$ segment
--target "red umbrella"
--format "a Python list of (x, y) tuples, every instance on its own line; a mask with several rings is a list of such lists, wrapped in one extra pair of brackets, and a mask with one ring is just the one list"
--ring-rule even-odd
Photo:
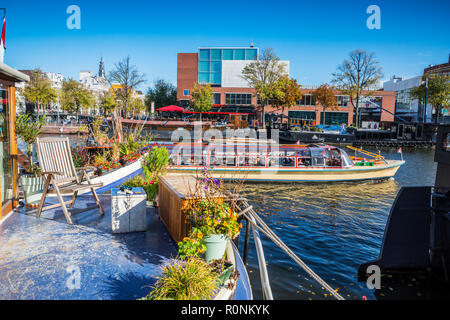
[(184, 111), (184, 108), (178, 106), (172, 105), (171, 105), (169, 106), (163, 107), (155, 110), (158, 110), (156, 111), (171, 112), (180, 112)]

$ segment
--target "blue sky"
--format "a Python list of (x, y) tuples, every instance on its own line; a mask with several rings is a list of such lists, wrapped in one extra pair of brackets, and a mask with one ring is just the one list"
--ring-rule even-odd
[[(291, 60), (291, 75), (304, 85), (316, 85), (330, 81), (331, 74), (353, 49), (361, 49), (375, 53), (384, 70), (384, 78), (388, 79), (393, 75), (409, 77), (421, 74), (428, 65), (446, 62), (450, 53), (450, 0), (429, 0), (425, 1), (405, 0), (362, 0), (354, 1), (340, 0), (302, 1), (298, 0), (256, 1), (241, 0), (215, 1), (142, 1), (60, 0), (56, 1), (6, 0), (0, 6), (7, 8), (7, 23), (5, 63), (19, 69), (41, 68), (45, 71), (58, 72), (78, 80), (80, 70), (90, 70), (97, 72), (99, 59), (103, 56), (107, 73), (115, 63), (129, 54), (134, 64), (146, 75), (147, 82), (143, 89), (153, 84), (154, 80), (161, 78), (176, 84), (177, 52), (197, 52), (198, 47), (211, 46), (248, 46), (252, 41), (258, 48), (272, 47), (282, 59)], [(67, 15), (66, 10), (70, 4), (77, 4), (81, 10), (81, 30), (69, 30), (66, 26)], [(381, 10), (381, 30), (369, 30), (366, 26), (367, 15), (366, 10), (369, 5), (378, 5)]]

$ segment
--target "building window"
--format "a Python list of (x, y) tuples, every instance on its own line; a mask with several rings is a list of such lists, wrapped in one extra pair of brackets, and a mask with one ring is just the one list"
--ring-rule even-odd
[(183, 95), (185, 96), (189, 96), (190, 94), (190, 90), (186, 89), (184, 90), (183, 91)]
[(301, 106), (315, 106), (316, 104), (315, 100), (311, 94), (306, 94), (304, 95), (303, 95), (301, 100), (299, 102), (298, 100), (298, 105)]
[(221, 104), (221, 94), (219, 93), (214, 93), (214, 104), (218, 105)]
[(344, 124), (347, 125), (348, 123), (348, 113), (346, 112), (325, 112), (325, 118), (323, 118), (323, 112), (321, 112), (321, 122), (325, 125), (340, 125)]
[(226, 93), (226, 98), (225, 96), (226, 104), (229, 105), (251, 105), (252, 94), (229, 93)]
[(293, 118), (303, 120), (315, 120), (316, 118), (316, 112), (312, 111), (289, 111), (288, 114), (290, 118)]
[(200, 49), (199, 52), (199, 60), (204, 61), (209, 61), (210, 59), (210, 49)]
[(258, 57), (258, 48), (252, 48), (246, 49), (244, 48), (205, 48), (199, 49), (198, 74), (198, 82), (201, 84), (211, 84), (215, 86), (221, 86), (222, 64), (222, 60), (256, 60)]
[(340, 107), (348, 107), (350, 99), (349, 96), (345, 95), (337, 95), (336, 98), (337, 102), (337, 106)]

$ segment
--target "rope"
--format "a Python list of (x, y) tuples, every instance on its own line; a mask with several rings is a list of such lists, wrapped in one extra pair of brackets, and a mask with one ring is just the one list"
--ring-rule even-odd
[[(246, 198), (239, 198), (235, 200), (242, 202), (245, 207), (243, 210), (239, 207), (237, 208), (240, 210), (239, 215), (244, 215), (247, 219), (248, 222), (252, 223), (252, 225), (262, 232), (280, 248), (284, 251), (303, 269), (314, 279), (337, 299), (340, 300), (346, 300), (338, 293), (310, 268), (277, 236), (258, 215), (249, 204)], [(256, 220), (256, 224), (252, 219), (252, 216)]]

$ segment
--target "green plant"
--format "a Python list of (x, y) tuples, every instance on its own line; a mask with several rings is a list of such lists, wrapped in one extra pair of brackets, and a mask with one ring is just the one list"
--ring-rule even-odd
[(193, 229), (189, 237), (185, 237), (182, 242), (178, 243), (179, 250), (178, 251), (179, 257), (182, 259), (186, 259), (189, 257), (198, 257), (198, 255), (203, 253), (206, 251), (206, 247), (203, 241), (203, 233), (197, 229)]
[(162, 276), (157, 278), (157, 281), (151, 292), (147, 296), (142, 299), (146, 300), (207, 300), (212, 298), (218, 287), (217, 280), (217, 276), (206, 262), (200, 259), (195, 258), (191, 258), (186, 260), (172, 260), (171, 263), (162, 268)]
[(156, 180), (152, 180), (148, 181), (143, 177), (139, 175), (138, 175), (126, 181), (123, 185), (129, 186), (134, 188), (137, 187), (142, 187), (145, 191), (147, 195), (147, 200), (152, 202), (155, 198), (158, 192), (158, 181)]
[(47, 122), (44, 116), (38, 116), (35, 120), (31, 119), (30, 114), (22, 114), (17, 117), (16, 122), (15, 131), (16, 129), (16, 135), (20, 137), (27, 145), (27, 154), (30, 161), (30, 166), (29, 171), (36, 174), (36, 168), (33, 162), (32, 152), (32, 148), (38, 137), (42, 132), (42, 128)]
[(144, 162), (143, 171), (146, 177), (153, 179), (160, 175), (165, 174), (165, 170), (169, 162), (169, 154), (167, 149), (163, 147), (153, 147), (148, 155), (143, 158)]
[(239, 230), (242, 226), (238, 221), (238, 217), (235, 211), (232, 210), (233, 203), (229, 204), (222, 200), (226, 195), (226, 191), (223, 183), (218, 178), (212, 178), (207, 168), (203, 168), (202, 179), (198, 179), (199, 183), (189, 200), (184, 202), (184, 206), (182, 209), (186, 215), (186, 221), (192, 228), (188, 236), (179, 244), (179, 253), (180, 257), (189, 257), (193, 252), (195, 257), (198, 252), (194, 250), (196, 245), (199, 248), (204, 245), (204, 238), (213, 234), (224, 235), (229, 239), (233, 239), (239, 234)]

